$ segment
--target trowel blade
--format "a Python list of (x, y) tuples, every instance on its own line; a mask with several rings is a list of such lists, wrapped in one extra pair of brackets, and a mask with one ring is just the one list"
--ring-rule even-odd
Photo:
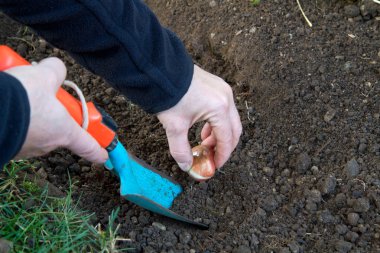
[(115, 148), (109, 152), (110, 161), (106, 163), (106, 167), (115, 173), (120, 178), (120, 192), (123, 197), (132, 202), (144, 208), (156, 213), (184, 222), (194, 225), (200, 228), (206, 229), (208, 225), (193, 221), (178, 214), (168, 209), (172, 206), (174, 199), (182, 192), (182, 187), (171, 178), (163, 174), (136, 157), (128, 153), (122, 144), (118, 142)]
[(194, 221), (190, 219), (180, 215), (174, 212), (169, 209), (162, 206), (152, 201), (141, 195), (134, 194), (130, 194), (128, 195), (124, 195), (123, 197), (137, 205), (142, 207), (155, 213), (157, 213), (170, 218), (183, 222), (193, 225), (201, 229), (208, 229), (208, 225), (198, 222)]

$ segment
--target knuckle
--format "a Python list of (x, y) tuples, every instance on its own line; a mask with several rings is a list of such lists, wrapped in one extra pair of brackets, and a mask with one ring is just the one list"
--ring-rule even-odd
[(98, 150), (96, 146), (95, 145), (92, 145), (88, 146), (88, 148), (84, 149), (82, 153), (80, 154), (81, 156), (86, 158), (89, 159), (92, 157), (95, 157), (95, 153), (96, 154)]
[(229, 105), (228, 100), (224, 97), (222, 97), (222, 98), (218, 100), (218, 101), (215, 105), (217, 112), (219, 112), (219, 114), (225, 114), (227, 113), (229, 109)]
[(221, 95), (217, 98), (215, 105), (216, 109), (218, 109), (220, 113), (225, 113), (230, 109), (231, 103), (232, 91), (230, 87), (228, 86), (225, 87)]
[(216, 98), (214, 102), (214, 105), (216, 109), (219, 109), (224, 110), (228, 109), (230, 104), (229, 101), (229, 97), (224, 93), (223, 93), (216, 97)]
[(44, 79), (45, 79), (47, 84), (51, 86), (53, 85), (51, 84), (56, 84), (58, 81), (58, 77), (54, 71), (50, 71), (52, 70), (48, 68), (46, 68), (45, 75)]

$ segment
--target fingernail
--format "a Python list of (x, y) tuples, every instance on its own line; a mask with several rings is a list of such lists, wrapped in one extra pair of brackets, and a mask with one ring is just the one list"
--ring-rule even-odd
[(105, 150), (103, 150), (102, 155), (103, 163), (104, 163), (109, 159), (108, 152)]
[(178, 163), (178, 164), (181, 169), (182, 170), (186, 172), (188, 172), (191, 168), (191, 164), (187, 163)]
[(111, 171), (112, 169), (113, 171), (113, 166), (111, 161), (110, 160), (109, 158), (104, 164), (104, 166), (106, 169)]

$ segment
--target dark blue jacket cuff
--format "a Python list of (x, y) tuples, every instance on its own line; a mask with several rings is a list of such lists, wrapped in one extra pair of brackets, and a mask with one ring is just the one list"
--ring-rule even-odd
[(0, 114), (2, 118), (0, 126), (0, 169), (19, 152), (25, 140), (29, 125), (30, 119), (30, 109), (28, 97), (25, 89), (17, 79), (3, 72), (0, 72), (0, 99), (1, 103), (0, 110)]

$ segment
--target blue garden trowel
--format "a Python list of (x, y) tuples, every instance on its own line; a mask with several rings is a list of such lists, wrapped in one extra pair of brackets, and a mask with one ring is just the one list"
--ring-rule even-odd
[[(203, 229), (208, 229), (207, 225), (191, 220), (176, 213), (170, 210), (174, 200), (182, 192), (182, 188), (178, 183), (167, 177), (137, 158), (128, 153), (118, 139), (116, 133), (117, 126), (111, 117), (101, 108), (90, 102), (85, 103), (84, 98), (82, 103), (63, 89), (61, 87), (57, 93), (57, 98), (65, 107), (78, 124), (86, 125), (85, 129), (97, 140), (100, 145), (108, 151), (109, 155), (109, 159), (104, 166), (115, 173), (120, 178), (120, 192), (123, 197), (137, 205), (156, 213), (184, 222), (191, 224)], [(0, 72), (9, 68), (24, 65), (31, 65), (27, 61), (10, 48), (6, 46), (0, 45)]]

